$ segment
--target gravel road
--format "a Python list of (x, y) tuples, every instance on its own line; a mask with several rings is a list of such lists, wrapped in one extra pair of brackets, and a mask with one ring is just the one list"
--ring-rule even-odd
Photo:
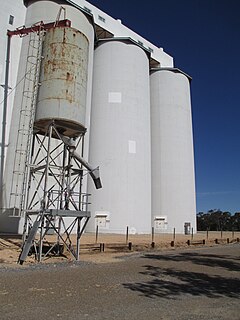
[(9, 268), (0, 268), (0, 319), (4, 320), (11, 319), (81, 319), (102, 320), (123, 319), (140, 320), (144, 319), (205, 320), (240, 320), (240, 244), (233, 244), (208, 248), (186, 249), (136, 254), (118, 258), (118, 262), (97, 264), (85, 262), (74, 263), (46, 264), (25, 267)]

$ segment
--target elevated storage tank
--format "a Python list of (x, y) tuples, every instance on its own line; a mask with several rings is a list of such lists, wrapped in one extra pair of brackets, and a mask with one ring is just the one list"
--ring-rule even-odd
[(196, 229), (195, 183), (193, 145), (190, 88), (189, 77), (179, 70), (174, 69), (161, 69), (153, 70), (150, 77), (151, 93), (151, 125), (152, 185), (152, 222), (156, 232), (172, 232), (174, 227), (177, 232), (182, 233), (186, 230)]
[(92, 194), (91, 203), (92, 217), (87, 227), (89, 231), (94, 231), (97, 225), (102, 232), (125, 233), (128, 225), (130, 233), (149, 233), (151, 229), (151, 193), (150, 170), (150, 103), (149, 80), (149, 63), (147, 55), (143, 49), (133, 43), (114, 39), (110, 41), (102, 41), (95, 51), (94, 61), (93, 84), (90, 142), (90, 162), (100, 166), (103, 186), (101, 190), (96, 191), (90, 182), (88, 192)]
[(89, 45), (86, 36), (76, 29), (68, 27), (56, 27), (47, 31), (45, 37), (43, 47), (43, 57), (40, 76), (40, 81), (41, 85), (39, 90), (35, 121), (35, 125), (43, 131), (48, 127), (50, 121), (54, 119), (56, 126), (60, 132), (70, 137), (78, 134), (81, 130), (85, 128), (86, 104)]
[[(61, 7), (65, 8), (65, 16), (61, 13), (59, 20), (67, 19), (71, 21), (71, 27), (74, 29), (65, 29), (67, 35), (66, 40), (68, 44), (72, 40), (71, 48), (71, 52), (74, 46), (74, 57), (69, 57), (66, 50), (64, 67), (65, 75), (65, 79), (61, 70), (55, 70), (54, 72), (47, 74), (47, 78), (43, 73), (43, 86), (39, 93), (38, 108), (36, 116), (39, 126), (43, 124), (42, 120), (47, 118), (50, 115), (59, 120), (58, 124), (62, 119), (64, 114), (65, 123), (61, 122), (65, 126), (69, 129), (69, 122), (73, 125), (68, 132), (69, 136), (74, 136), (76, 131), (83, 127), (88, 127), (90, 122), (92, 82), (93, 55), (94, 47), (94, 29), (91, 19), (87, 16), (79, 9), (62, 1), (28, 0), (24, 1), (27, 8), (25, 25), (28, 27), (43, 21), (44, 24), (55, 23), (60, 11)], [(14, 156), (19, 127), (19, 116), (21, 108), (21, 103), (24, 89), (22, 80), (26, 74), (26, 68), (30, 35), (23, 37), (18, 74), (17, 86), (15, 95), (9, 140), (10, 141), (6, 160), (5, 177), (4, 208), (12, 208), (12, 197), (9, 196), (11, 192), (11, 186), (17, 184), (21, 187), (21, 181), (12, 180), (14, 165)], [(70, 91), (61, 92), (59, 101), (64, 102), (66, 109), (60, 108), (60, 113), (56, 110), (58, 109), (56, 99), (52, 99), (54, 97), (56, 86), (51, 90), (47, 85), (53, 75), (55, 84), (58, 82), (58, 90), (63, 88), (63, 83), (67, 84), (65, 89)], [(81, 67), (77, 69), (75, 61), (75, 54), (80, 58), (79, 42), (83, 49), (81, 53), (81, 60), (83, 57), (84, 62), (80, 61)], [(84, 158), (87, 159), (88, 151), (88, 132), (85, 136)], [(55, 36), (55, 32), (51, 29), (46, 36), (46, 41), (51, 41)], [(58, 50), (56, 50), (56, 57), (52, 56), (51, 65), (59, 58)], [(73, 70), (72, 66), (76, 67), (74, 71), (75, 83), (69, 81), (73, 75)], [(64, 31), (57, 27), (56, 30), (57, 37), (60, 37), (60, 33)], [(53, 53), (52, 49), (45, 46), (45, 53)], [(50, 97), (51, 103), (48, 110), (45, 106), (48, 102), (48, 97)], [(66, 66), (68, 62), (75, 64), (71, 66)], [(52, 46), (59, 48), (57, 42)], [(76, 111), (76, 106), (80, 104), (80, 108)], [(24, 166), (24, 157), (22, 163), (21, 166)], [(81, 99), (78, 94), (81, 91)], [(44, 59), (43, 64), (48, 60)], [(65, 110), (69, 109), (69, 113)]]

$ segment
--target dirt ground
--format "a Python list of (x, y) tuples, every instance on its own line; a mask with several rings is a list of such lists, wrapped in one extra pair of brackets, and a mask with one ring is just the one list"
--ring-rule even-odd
[[(80, 320), (86, 319), (93, 320), (203, 320), (239, 320), (240, 310), (240, 279), (239, 275), (240, 267), (240, 243), (235, 242), (231, 244), (222, 244), (210, 246), (197, 246), (141, 252), (122, 253), (122, 257), (115, 253), (115, 262), (106, 262), (114, 254), (108, 251), (89, 255), (92, 260), (101, 257), (106, 259), (104, 263), (82, 262), (43, 263), (19, 266), (14, 268), (0, 266), (0, 320), (13, 320), (20, 319), (29, 320), (41, 318), (51, 320), (63, 319)], [(82, 254), (83, 260), (90, 254)]]
[[(193, 235), (167, 234), (155, 234), (153, 238), (152, 235), (130, 235), (126, 236), (127, 235), (106, 234), (94, 234), (86, 233), (81, 237), (80, 254), (80, 260), (82, 261), (98, 263), (105, 263), (117, 261), (115, 256), (130, 255), (135, 252), (147, 252), (155, 250), (160, 251), (168, 249), (181, 248), (188, 247), (187, 241), (189, 240), (191, 244), (190, 247), (207, 246), (217, 246), (216, 239), (218, 239), (218, 244), (236, 243), (240, 237), (240, 232), (199, 232)], [(16, 266), (21, 249), (22, 241), (21, 236), (0, 235), (0, 266), (5, 267), (12, 267)], [(47, 258), (43, 263), (53, 263), (74, 260), (65, 248), (64, 256)], [(34, 264), (36, 263), (34, 255), (28, 257), (24, 265)], [(51, 243), (55, 242), (56, 236), (47, 236), (47, 240)], [(104, 252), (100, 252), (100, 244), (104, 244)], [(73, 244), (77, 243), (73, 234), (72, 239)], [(130, 252), (129, 248), (129, 243), (133, 244)], [(152, 242), (154, 242), (154, 248), (152, 248)], [(205, 240), (205, 245), (203, 245), (203, 240)]]

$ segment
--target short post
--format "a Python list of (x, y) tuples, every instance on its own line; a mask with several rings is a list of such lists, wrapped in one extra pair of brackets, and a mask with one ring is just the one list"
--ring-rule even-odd
[(100, 243), (100, 252), (104, 252), (105, 250), (105, 244), (104, 243)]
[(228, 245), (230, 241), (228, 237), (227, 240)]
[(130, 251), (132, 250), (132, 242), (129, 242), (128, 245), (129, 252)]
[(152, 227), (152, 242), (154, 242), (154, 227)]
[(218, 244), (218, 239), (215, 239), (215, 243)]
[(190, 240), (187, 240), (188, 247), (190, 244)]
[(208, 241), (209, 232), (209, 228), (207, 228), (207, 239)]
[(203, 240), (203, 244), (204, 246), (206, 242), (204, 238)]
[(155, 247), (154, 236), (154, 227), (152, 227), (152, 238), (151, 247), (154, 248)]
[(174, 227), (173, 232), (173, 240), (177, 239), (176, 238), (176, 229)]
[(240, 242), (239, 238), (237, 238), (236, 241), (239, 242)]
[(127, 225), (126, 232), (126, 243), (128, 243), (129, 235), (129, 227)]
[(171, 241), (171, 247), (174, 247), (174, 241)]
[(191, 234), (191, 238), (193, 241), (193, 230), (194, 230), (192, 226), (191, 232), (192, 230)]
[(99, 242), (98, 241), (98, 224), (96, 227), (96, 234), (95, 243)]

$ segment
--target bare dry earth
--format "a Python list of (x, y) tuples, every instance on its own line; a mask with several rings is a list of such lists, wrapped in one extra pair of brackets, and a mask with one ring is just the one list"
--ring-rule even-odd
[[(162, 250), (188, 247), (187, 242), (189, 240), (194, 242), (193, 246), (198, 246), (202, 240), (205, 240), (207, 246), (215, 246), (215, 239), (218, 239), (218, 243), (226, 244), (229, 238), (229, 243), (233, 243), (237, 241), (237, 238), (240, 238), (240, 232), (222, 232), (199, 232), (193, 235), (165, 234), (155, 234), (153, 239), (151, 235), (129, 235), (126, 239), (126, 235), (106, 234), (98, 234), (97, 239), (95, 234), (91, 234), (87, 233), (82, 236), (81, 243), (80, 257), (81, 261), (98, 262), (96, 263), (116, 262), (115, 256), (129, 255), (135, 252), (148, 252), (153, 250), (151, 246), (152, 240), (154, 240), (155, 246), (154, 250)], [(22, 241), (20, 236), (14, 237), (10, 235), (0, 235), (0, 266), (5, 267), (15, 267), (21, 250)], [(55, 263), (73, 260), (72, 256), (65, 249), (64, 257), (59, 257), (47, 258), (43, 263)], [(31, 265), (36, 263), (34, 256), (29, 257), (24, 265)], [(47, 236), (47, 239), (50, 243), (55, 241), (55, 236)], [(104, 243), (105, 253), (100, 253), (100, 243)], [(132, 249), (130, 253), (128, 246), (129, 241), (132, 243)], [(72, 239), (74, 245), (76, 243), (74, 235)], [(171, 243), (174, 239), (174, 248), (171, 247)]]
[(104, 253), (82, 253), (82, 262), (68, 262), (33, 264), (11, 267), (4, 265), (0, 268), (0, 314), (2, 320), (22, 319), (27, 320), (43, 318), (44, 319), (81, 319), (102, 320), (106, 319), (133, 320), (151, 319), (176, 320), (240, 320), (240, 273), (240, 244), (236, 242), (231, 244), (195, 247), (181, 247), (149, 250), (145, 248), (145, 252), (123, 253), (108, 252)]

